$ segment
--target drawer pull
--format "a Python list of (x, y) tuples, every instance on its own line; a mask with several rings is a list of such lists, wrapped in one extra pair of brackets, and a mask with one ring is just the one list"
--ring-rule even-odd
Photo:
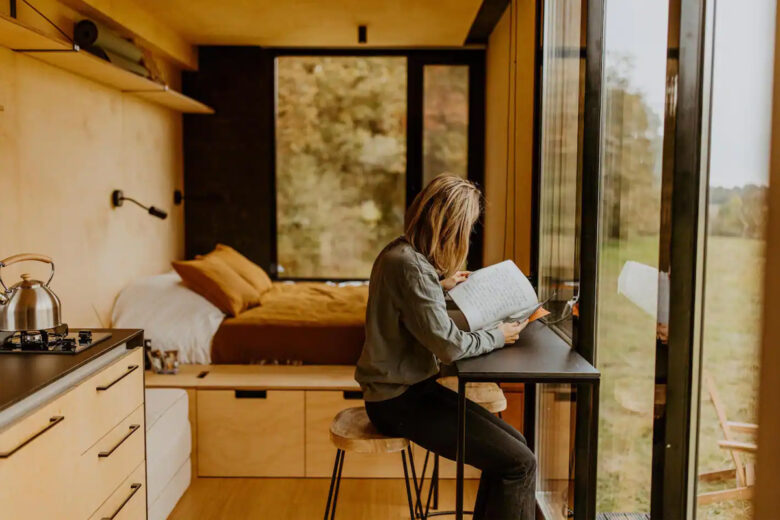
[(0, 459), (8, 458), (9, 457), (34, 440), (64, 420), (64, 416), (54, 416), (49, 419), (49, 423), (43, 428), (41, 430), (29, 437), (20, 444), (14, 448), (6, 452), (0, 452)]
[(346, 400), (362, 400), (363, 398), (363, 392), (361, 391), (343, 391), (343, 398)]
[(235, 390), (234, 394), (236, 399), (267, 399), (267, 391), (263, 390)]
[(119, 506), (111, 515), (112, 516), (104, 517), (100, 520), (113, 520), (119, 514), (126, 504), (130, 501), (137, 491), (141, 488), (142, 484), (140, 483), (134, 483), (130, 485), (131, 491), (129, 494)]
[(130, 365), (124, 373), (107, 385), (98, 386), (96, 389), (98, 391), (103, 391), (107, 390), (113, 386), (134, 371), (140, 367), (137, 365)]
[(117, 444), (113, 446), (110, 450), (106, 451), (99, 452), (98, 455), (99, 458), (103, 458), (108, 457), (120, 446), (136, 431), (141, 427), (137, 424), (129, 425), (129, 430), (120, 440)]

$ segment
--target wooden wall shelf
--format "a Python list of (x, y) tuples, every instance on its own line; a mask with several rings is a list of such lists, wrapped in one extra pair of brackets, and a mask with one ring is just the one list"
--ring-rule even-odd
[(123, 69), (82, 50), (65, 40), (51, 37), (37, 30), (4, 15), (0, 14), (0, 45), (75, 74), (129, 94), (180, 112), (190, 113), (211, 114), (215, 111), (206, 105), (171, 89), (166, 85), (148, 79)]

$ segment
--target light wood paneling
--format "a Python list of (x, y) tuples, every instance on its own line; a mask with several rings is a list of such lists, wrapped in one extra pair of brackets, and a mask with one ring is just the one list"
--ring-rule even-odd
[[(133, 412), (143, 401), (143, 349), (137, 347), (108, 367), (84, 382), (76, 390), (76, 397), (79, 408), (79, 425), (80, 433), (78, 441), (80, 453), (92, 447), (108, 431)], [(97, 387), (105, 387), (110, 385), (107, 389), (98, 391)], [(138, 367), (131, 371), (132, 366)]]
[[(306, 477), (330, 477), (332, 474), (336, 449), (329, 439), (329, 428), (337, 413), (344, 409), (363, 405), (363, 400), (346, 399), (341, 391), (307, 391), (305, 396), (306, 402)], [(347, 452), (343, 468), (343, 477), (378, 478), (388, 477), (403, 478), (403, 471), (400, 453), (366, 454)]]
[[(108, 518), (115, 520), (146, 520), (146, 466), (141, 462), (124, 481), (115, 488), (113, 492), (101, 505), (88, 520), (102, 520)], [(196, 515), (191, 518), (198, 518)], [(138, 485), (138, 490), (134, 489)]]
[(0, 45), (13, 50), (26, 49), (39, 49), (66, 50), (72, 47), (66, 40), (52, 38), (33, 27), (21, 23), (16, 20), (2, 14), (0, 14)]
[(131, 414), (105, 435), (91, 448), (80, 457), (79, 470), (82, 476), (80, 484), (80, 493), (83, 497), (89, 514), (96, 511), (99, 507), (121, 484), (145, 458), (144, 427), (144, 408), (142, 404)]
[[(324, 513), (330, 479), (241, 479), (201, 478), (195, 480), (171, 514), (168, 520), (227, 520), (246, 519), (309, 520), (321, 518)], [(405, 487), (402, 479), (343, 479), (340, 488), (336, 518), (340, 520), (393, 520), (409, 518)], [(450, 510), (454, 509), (455, 485), (454, 480), (441, 481), (440, 510)], [(476, 495), (477, 481), (465, 481), (465, 504), (470, 510)]]
[[(181, 115), (0, 47), (0, 136), (0, 191), (5, 199), (0, 206), (0, 258), (27, 250), (52, 256), (58, 270), (51, 286), (62, 301), (63, 320), (75, 327), (110, 325), (110, 311), (120, 289), (139, 277), (169, 271), (170, 261), (183, 256), (183, 209), (172, 204), (172, 192), (180, 186), (182, 168)], [(122, 189), (127, 195), (168, 210), (169, 216), (164, 222), (131, 205), (112, 210), (110, 196), (112, 189)], [(46, 276), (45, 267), (26, 262), (2, 270), (6, 282), (29, 270), (35, 278)]]
[(62, 449), (75, 444), (80, 434), (76, 417), (78, 406), (71, 392), (16, 423), (0, 435), (0, 452), (8, 452), (50, 425), (53, 418), (62, 416), (62, 420), (6, 458), (0, 459), (0, 501), (3, 518), (31, 519), (36, 518), (83, 518), (87, 513), (84, 501), (78, 493), (73, 493), (61, 482), (62, 476), (77, 473), (78, 455), (75, 450)]
[[(339, 365), (275, 366), (268, 365), (182, 365), (178, 374), (170, 375), (147, 373), (146, 380), (146, 387), (165, 388), (230, 389), (240, 388), (244, 389), (325, 390), (336, 390), (359, 391), (360, 387), (354, 379), (355, 366)], [(204, 372), (208, 373), (203, 377), (197, 377)]]
[(524, 272), (529, 272), (531, 261), (531, 227), (533, 150), (535, 51), (535, 2), (512, 0), (489, 39), (486, 56), (486, 73), (485, 194), (486, 198), (484, 264), (492, 264), (508, 258), (513, 259)]
[[(391, 2), (380, 0), (333, 0), (326, 2), (233, 1), (213, 2), (205, 0), (141, 0), (136, 2), (163, 23), (174, 29), (194, 44), (330, 47), (357, 46), (357, 26), (364, 23), (368, 29), (367, 46), (459, 46), (463, 44), (482, 2), (478, 0), (398, 0)], [(110, 3), (109, 0), (84, 0), (93, 3)]]
[(198, 422), (198, 476), (288, 476), (304, 476), (304, 391), (268, 391), (266, 398), (237, 398), (234, 391), (224, 390), (199, 390), (197, 394)]

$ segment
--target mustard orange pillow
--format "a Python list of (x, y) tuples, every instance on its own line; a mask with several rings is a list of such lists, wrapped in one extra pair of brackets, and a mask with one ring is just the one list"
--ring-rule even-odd
[(247, 309), (259, 304), (259, 295), (255, 289), (224, 262), (217, 258), (208, 258), (205, 257), (189, 261), (175, 261), (171, 264), (187, 286), (205, 298), (228, 315), (235, 316)]
[(215, 249), (203, 258), (217, 258), (227, 265), (253, 287), (261, 295), (272, 288), (272, 281), (265, 271), (259, 266), (251, 261), (233, 248), (222, 244), (218, 244)]

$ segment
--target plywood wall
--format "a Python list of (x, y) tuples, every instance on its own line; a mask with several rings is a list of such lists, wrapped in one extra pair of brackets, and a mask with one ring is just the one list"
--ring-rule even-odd
[[(183, 255), (183, 219), (181, 207), (172, 206), (173, 190), (181, 186), (182, 166), (181, 115), (10, 51), (0, 48), (0, 165), (0, 259), (19, 252), (39, 252), (55, 258), (56, 274), (52, 286), (62, 301), (64, 319), (74, 327), (108, 325), (112, 304), (119, 290), (136, 277), (168, 271), (170, 261)], [(113, 189), (123, 189), (127, 195), (168, 210), (169, 218), (164, 221), (151, 217), (139, 208), (128, 205), (112, 210), (109, 197)], [(7, 283), (21, 272), (30, 272), (38, 278), (46, 275), (45, 265), (28, 264), (0, 271)]]
[(485, 191), (486, 198), (484, 263), (490, 264), (509, 258), (513, 259), (524, 272), (530, 272), (532, 249), (532, 180), (534, 105), (535, 2), (512, 0), (489, 38), (486, 59), (486, 137)]

